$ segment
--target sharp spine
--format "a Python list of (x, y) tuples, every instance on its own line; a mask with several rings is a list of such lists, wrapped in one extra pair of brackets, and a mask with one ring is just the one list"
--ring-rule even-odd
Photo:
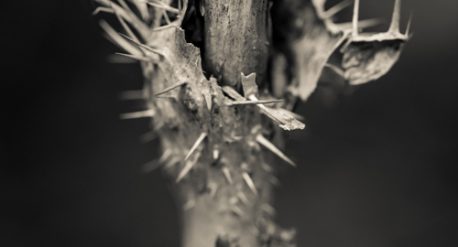
[(243, 214), (243, 212), (238, 206), (234, 205), (231, 207), (231, 212), (235, 214), (236, 216), (241, 217)]
[(138, 42), (140, 41), (138, 39), (131, 29), (127, 24), (122, 17), (119, 12), (114, 9), (113, 10), (115, 15), (123, 28), (129, 36), (132, 39)]
[(183, 206), (183, 210), (187, 211), (190, 210), (195, 207), (195, 202), (196, 204), (195, 200), (190, 200), (186, 202)]
[(268, 149), (275, 154), (280, 158), (289, 164), (295, 167), (296, 165), (292, 160), (287, 157), (284, 153), (268, 140), (261, 134), (259, 134), (256, 139), (257, 142), (263, 146)]
[(214, 149), (212, 154), (213, 156), (213, 160), (218, 160), (220, 156), (220, 153), (218, 149)]
[[(144, 100), (147, 98), (146, 91), (144, 90), (131, 90), (129, 91), (125, 91), (121, 93), (120, 98), (123, 100)], [(131, 56), (133, 55), (128, 54), (116, 53), (119, 55), (125, 56), (127, 55)]]
[(151, 62), (151, 60), (143, 56), (129, 54), (121, 53), (114, 53), (117, 55), (129, 58), (135, 60), (145, 62)]
[(206, 132), (202, 132), (193, 145), (186, 156), (185, 157), (185, 161), (189, 159), (189, 158), (195, 151), (198, 147), (203, 141), (207, 136), (207, 134)]
[(240, 191), (237, 195), (241, 202), (245, 204), (246, 206), (249, 202), (249, 201), (247, 197), (244, 192)]
[(187, 161), (189, 162), (186, 162), (184, 167), (183, 168), (180, 172), (178, 176), (177, 175), (176, 183), (179, 183), (185, 176), (186, 178), (186, 176), (194, 166), (195, 164), (195, 162), (191, 161)]
[(155, 97), (165, 94), (183, 85), (187, 84), (187, 82), (181, 82), (176, 84), (175, 84), (160, 91), (154, 94)]
[(279, 185), (279, 181), (277, 177), (273, 176), (272, 175), (269, 179), (269, 181), (273, 186), (277, 186)]
[(399, 0), (395, 0), (395, 3), (392, 18), (391, 23), (389, 28), (389, 32), (394, 33), (399, 33), (400, 29), (400, 23), (401, 5), (401, 1)]
[(233, 182), (230, 170), (228, 169), (230, 168), (224, 167), (223, 166), (222, 171), (225, 177), (229, 184), (232, 184)]
[(209, 192), (211, 196), (212, 197), (214, 198), (215, 197), (217, 193), (219, 188), (218, 184), (211, 182), (208, 186), (209, 190), (210, 190)]
[(251, 100), (237, 101), (233, 101), (226, 104), (226, 106), (230, 106), (245, 105), (266, 104), (279, 103), (284, 102), (284, 100), (278, 99), (272, 99), (270, 100)]
[(158, 160), (153, 160), (146, 163), (142, 166), (142, 171), (145, 173), (149, 173), (154, 171), (162, 166), (162, 162), (161, 164)]
[(261, 208), (264, 211), (268, 214), (272, 216), (275, 215), (275, 209), (269, 204), (266, 203), (262, 205)]
[[(379, 19), (377, 18), (373, 18), (371, 19), (366, 19), (359, 21), (358, 22), (358, 29), (363, 29), (376, 26), (382, 23), (383, 22)], [(344, 30), (352, 29), (353, 23), (351, 22), (345, 22), (343, 23), (335, 23), (335, 25)]]
[(359, 14), (360, 0), (354, 0), (353, 18), (352, 21), (353, 26), (352, 33), (355, 38), (358, 34), (358, 28)]
[(154, 116), (154, 111), (151, 109), (148, 110), (135, 112), (121, 114), (121, 119), (130, 119), (145, 118), (149, 118)]
[(159, 1), (152, 1), (144, 0), (144, 2), (145, 2), (149, 5), (156, 8), (165, 10), (175, 14), (177, 14), (179, 13), (179, 9), (174, 8), (171, 6)]
[(164, 56), (161, 52), (157, 50), (152, 47), (135, 40), (128, 36), (124, 34), (120, 33), (118, 33), (118, 34), (134, 44), (137, 45), (140, 50), (143, 48), (144, 49), (152, 53), (162, 56)]
[(100, 13), (108, 13), (113, 14), (113, 12), (114, 14), (113, 9), (106, 7), (97, 7), (92, 14), (95, 15), (99, 14)]
[(152, 141), (158, 137), (157, 133), (154, 131), (150, 131), (146, 133), (145, 133), (140, 136), (140, 140), (144, 143), (147, 143)]
[(168, 149), (166, 149), (163, 153), (159, 159), (159, 162), (162, 163), (169, 159), (171, 157), (172, 153), (172, 151)]
[(242, 175), (243, 179), (251, 191), (256, 195), (258, 194), (258, 192), (254, 183), (254, 182), (251, 177), (247, 172), (243, 172)]
[(330, 18), (347, 7), (351, 5), (351, 1), (349, 0), (346, 0), (342, 1), (332, 7), (325, 12), (325, 18)]
[(117, 45), (129, 53), (133, 55), (141, 56), (142, 52), (135, 46), (130, 43), (118, 33), (106, 22), (101, 20), (100, 25), (102, 29), (104, 29), (105, 32), (109, 39), (116, 45)]
[(411, 27), (412, 21), (412, 17), (413, 19), (412, 15), (410, 15), (408, 21), (405, 33), (404, 35), (408, 37), (409, 36), (410, 36)]

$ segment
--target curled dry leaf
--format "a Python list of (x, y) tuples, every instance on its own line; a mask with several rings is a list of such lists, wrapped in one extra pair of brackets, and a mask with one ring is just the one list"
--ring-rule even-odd
[[(352, 85), (356, 85), (366, 83), (377, 79), (386, 74), (399, 59), (403, 46), (409, 37), (408, 29), (405, 34), (400, 33), (399, 29), (400, 17), (400, 0), (396, 0), (391, 26), (387, 32), (376, 34), (358, 34), (358, 25), (354, 26), (352, 36), (349, 44), (341, 50), (342, 58), (340, 66), (343, 71), (343, 76)], [(353, 14), (357, 17), (357, 13)]]
[[(324, 67), (328, 66), (334, 70), (352, 85), (361, 84), (378, 79), (389, 71), (399, 58), (404, 44), (409, 38), (409, 30), (404, 34), (399, 32), (400, 14), (400, 0), (396, 0), (391, 25), (387, 32), (374, 34), (359, 33), (360, 29), (373, 25), (373, 20), (358, 21), (359, 0), (354, 1), (353, 23), (334, 23), (331, 17), (348, 5), (348, 1), (344, 1), (325, 11), (325, 0), (311, 0), (312, 4), (308, 4), (303, 8), (305, 21), (303, 26), (302, 35), (291, 42), (293, 53), (293, 77), (288, 90), (292, 95), (300, 97), (304, 101), (311, 95), (316, 88)], [(338, 64), (329, 64), (328, 60), (335, 55)]]

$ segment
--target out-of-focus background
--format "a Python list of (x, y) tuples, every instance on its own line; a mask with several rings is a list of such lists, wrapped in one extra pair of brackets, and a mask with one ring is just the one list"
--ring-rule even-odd
[[(114, 247), (179, 246), (179, 224), (170, 184), (159, 172), (146, 174), (141, 172), (141, 165), (157, 157), (157, 142), (142, 144), (138, 137), (149, 130), (145, 120), (119, 121), (119, 113), (142, 108), (140, 104), (122, 102), (118, 98), (120, 91), (140, 88), (141, 76), (137, 66), (107, 63), (107, 57), (117, 49), (105, 40), (95, 18), (91, 14), (95, 6), (88, 0), (72, 1), (49, 0), (45, 1), (6, 1), (1, 6), (1, 114), (0, 171), (1, 191), (0, 246), (19, 246)], [(399, 62), (389, 74), (376, 82), (355, 88), (351, 94), (340, 94), (331, 102), (322, 100), (328, 91), (320, 88), (309, 101), (298, 108), (306, 118), (307, 130), (288, 134), (287, 153), (299, 164), (297, 169), (284, 169), (280, 176), (281, 185), (276, 192), (277, 219), (284, 226), (298, 228), (298, 246), (317, 247), (458, 246), (458, 80), (458, 0), (404, 0), (404, 24), (409, 13), (413, 13), (413, 38), (408, 44)], [(362, 17), (390, 17), (393, 1), (362, 0)]]

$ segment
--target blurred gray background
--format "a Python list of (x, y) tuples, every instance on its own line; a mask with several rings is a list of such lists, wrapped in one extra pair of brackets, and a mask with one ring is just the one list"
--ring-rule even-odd
[[(119, 113), (139, 109), (142, 105), (118, 101), (120, 91), (141, 87), (141, 76), (137, 66), (110, 64), (106, 58), (117, 50), (103, 38), (95, 17), (91, 16), (94, 6), (89, 0), (70, 1), (49, 0), (45, 1), (5, 1), (0, 9), (2, 47), (1, 114), (0, 171), (1, 191), (0, 246), (126, 247), (179, 246), (179, 224), (169, 182), (158, 172), (147, 174), (141, 172), (142, 164), (157, 157), (157, 142), (142, 144), (138, 137), (149, 129), (147, 120), (120, 121)], [(277, 219), (284, 226), (298, 228), (298, 246), (319, 247), (405, 247), (458, 246), (458, 171), (457, 166), (458, 84), (456, 79), (458, 71), (458, 0), (403, 0), (404, 24), (409, 13), (413, 12), (413, 38), (408, 44), (399, 62), (389, 74), (376, 82), (355, 88), (351, 93), (339, 94), (331, 102), (323, 100), (326, 90), (320, 88), (309, 101), (298, 108), (306, 120), (307, 130), (287, 135), (287, 153), (299, 164), (297, 169), (283, 169), (280, 176), (281, 185), (276, 192)], [(362, 0), (362, 17), (390, 17), (393, 1)]]

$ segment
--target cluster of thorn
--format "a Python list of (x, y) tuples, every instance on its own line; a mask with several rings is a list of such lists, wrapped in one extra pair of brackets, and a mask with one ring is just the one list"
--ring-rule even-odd
[[(183, 210), (191, 210), (198, 204), (201, 197), (197, 194), (204, 194), (221, 201), (222, 211), (236, 218), (248, 218), (259, 221), (254, 231), (266, 241), (278, 241), (290, 236), (276, 227), (270, 220), (275, 212), (269, 203), (270, 193), (263, 184), (276, 184), (277, 180), (273, 173), (273, 168), (261, 160), (245, 160), (237, 158), (238, 165), (224, 154), (229, 146), (247, 158), (251, 152), (262, 152), (261, 146), (294, 167), (294, 162), (266, 137), (263, 132), (264, 126), (250, 118), (258, 119), (261, 114), (274, 122), (278, 127), (287, 130), (302, 129), (306, 126), (299, 121), (300, 117), (282, 107), (284, 102), (270, 97), (261, 97), (255, 82), (256, 75), (241, 75), (243, 94), (229, 86), (219, 86), (214, 78), (206, 79), (200, 67), (200, 55), (194, 52), (199, 49), (186, 42), (180, 26), (186, 10), (187, 1), (178, 1), (179, 5), (175, 8), (160, 1), (150, 1), (130, 0), (129, 4), (121, 0), (95, 0), (102, 5), (94, 13), (106, 12), (115, 15), (123, 28), (125, 34), (119, 33), (107, 23), (102, 21), (101, 25), (110, 40), (127, 53), (116, 53), (121, 56), (141, 63), (146, 79), (145, 86), (142, 90), (124, 92), (123, 98), (131, 100), (146, 100), (147, 110), (125, 113), (120, 116), (124, 119), (135, 119), (144, 118), (153, 119), (157, 134), (161, 137), (164, 153), (158, 162), (150, 163), (145, 167), (148, 171), (160, 167), (175, 175), (175, 181), (185, 183), (182, 187), (187, 191), (183, 204)], [(245, 121), (240, 118), (239, 112), (251, 112), (241, 117), (250, 122), (247, 127), (235, 121)], [(221, 180), (215, 175), (199, 175), (203, 169), (206, 173), (213, 170), (220, 174)], [(249, 133), (241, 133), (240, 129), (250, 129)], [(183, 135), (178, 135), (175, 128), (179, 128)], [(253, 212), (253, 208), (259, 208), (260, 212)], [(155, 76), (163, 74), (163, 78)], [(199, 129), (200, 133), (192, 132)], [(136, 12), (144, 14), (137, 16)], [(203, 160), (213, 160), (208, 163)], [(212, 169), (209, 164), (217, 168)], [(234, 122), (228, 122), (232, 118)], [(130, 8), (135, 7), (136, 11)]]
[[(270, 193), (262, 190), (277, 182), (271, 166), (262, 161), (262, 155), (249, 155), (266, 149), (288, 164), (295, 166), (294, 162), (283, 153), (265, 134), (266, 129), (279, 128), (286, 130), (304, 129), (305, 125), (300, 121), (301, 117), (288, 110), (284, 102), (259, 92), (256, 83), (256, 74), (241, 75), (241, 90), (237, 90), (233, 87), (219, 85), (213, 77), (208, 79), (202, 71), (199, 49), (186, 42), (183, 31), (180, 27), (188, 4), (186, 0), (178, 0), (175, 7), (169, 4), (172, 1), (150, 0), (105, 0), (96, 0), (101, 6), (94, 12), (114, 14), (123, 28), (125, 34), (119, 33), (106, 22), (102, 21), (101, 25), (110, 40), (126, 52), (116, 54), (141, 63), (146, 80), (144, 88), (138, 91), (128, 91), (122, 97), (126, 99), (141, 99), (146, 101), (148, 109), (122, 114), (120, 118), (127, 119), (151, 118), (164, 148), (164, 153), (157, 163), (147, 166), (148, 171), (163, 165), (165, 170), (174, 175), (177, 183), (186, 183), (187, 195), (183, 204), (184, 210), (191, 210), (199, 203), (200, 195), (208, 195), (224, 207), (223, 211), (240, 218), (261, 214), (267, 216), (253, 217), (258, 221), (255, 234), (265, 243), (261, 246), (276, 246), (268, 241), (277, 241), (283, 243), (290, 242), (294, 234), (279, 230), (271, 221), (274, 212), (270, 202)], [(341, 50), (350, 61), (355, 57), (362, 57), (357, 45), (364, 43), (399, 41), (404, 42), (410, 34), (399, 33), (400, 0), (396, 0), (395, 8), (390, 28), (386, 33), (370, 35), (359, 34), (360, 27), (358, 18), (359, 0), (355, 0), (353, 20), (349, 30), (346, 25), (332, 23), (332, 16), (348, 5), (347, 1), (324, 11), (324, 0), (312, 0), (317, 15), (323, 22), (327, 30), (339, 37), (335, 44), (331, 43), (333, 50), (345, 42)], [(356, 61), (364, 69), (356, 72), (354, 67), (344, 67), (345, 71), (337, 66), (326, 64), (345, 78), (352, 80), (354, 75), (369, 74), (368, 78), (373, 79), (381, 72), (363, 71), (375, 67), (367, 63), (378, 64), (373, 57), (368, 61)], [(305, 100), (315, 87), (306, 86), (302, 88), (313, 88), (308, 92), (292, 92)], [(218, 239), (217, 245), (225, 246), (225, 241)], [(328, 60), (316, 62), (324, 67)], [(316, 80), (298, 83), (317, 84)], [(272, 121), (267, 124), (263, 121), (264, 117)], [(227, 154), (228, 150), (239, 154)], [(324, 52), (330, 55), (335, 50)], [(367, 77), (358, 80), (367, 81)], [(260, 212), (252, 212), (260, 208)], [(321, 66), (309, 66), (315, 68)], [(149, 133), (146, 139), (150, 139)]]

